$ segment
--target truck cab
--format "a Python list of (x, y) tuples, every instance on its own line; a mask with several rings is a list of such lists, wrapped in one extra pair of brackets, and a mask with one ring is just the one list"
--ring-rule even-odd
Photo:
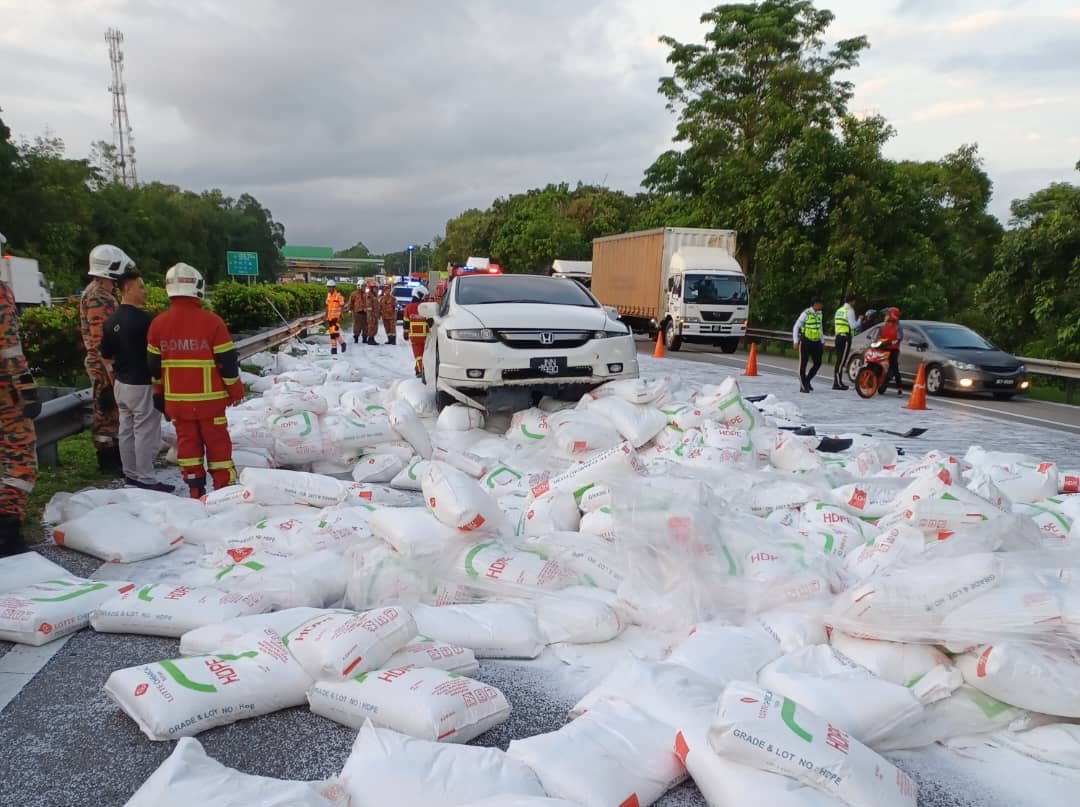
[(683, 342), (717, 344), (726, 353), (734, 353), (741, 337), (745, 335), (749, 308), (749, 297), (744, 275), (738, 262), (724, 250), (708, 247), (682, 246), (670, 257), (665, 297), (664, 334), (668, 349), (678, 350)]

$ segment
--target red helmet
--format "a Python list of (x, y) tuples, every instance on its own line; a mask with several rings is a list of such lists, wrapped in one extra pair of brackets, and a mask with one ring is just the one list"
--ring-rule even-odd
[(886, 319), (890, 321), (898, 321), (900, 318), (900, 310), (895, 307), (891, 307), (887, 309), (887, 314)]

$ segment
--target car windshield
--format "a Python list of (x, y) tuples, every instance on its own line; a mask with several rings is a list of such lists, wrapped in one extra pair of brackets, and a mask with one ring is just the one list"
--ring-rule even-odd
[(698, 274), (685, 276), (684, 301), (701, 305), (727, 304), (744, 305), (748, 304), (748, 296), (746, 284), (742, 277), (727, 275), (705, 275)]
[(397, 299), (407, 300), (411, 299), (414, 291), (412, 288), (404, 287), (393, 289), (393, 294)]
[(930, 340), (940, 349), (991, 350), (996, 349), (994, 345), (974, 331), (962, 326), (926, 326), (925, 330)]
[(598, 307), (597, 303), (578, 283), (563, 279), (530, 275), (489, 275), (476, 277), (459, 277), (456, 282), (456, 302), (461, 305), (476, 305), (506, 303), (516, 303), (566, 305), (585, 307)]

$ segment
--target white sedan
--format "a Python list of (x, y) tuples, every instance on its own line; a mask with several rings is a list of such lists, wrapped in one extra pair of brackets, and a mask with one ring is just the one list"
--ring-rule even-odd
[(558, 395), (570, 392), (580, 395), (585, 390), (610, 380), (638, 377), (635, 342), (629, 329), (617, 320), (617, 311), (602, 306), (587, 290), (573, 280), (533, 275), (502, 274), (498, 275), (466, 275), (453, 278), (440, 304), (424, 303), (420, 312), (432, 321), (424, 352), (425, 382), (435, 391), (440, 409), (455, 400), (474, 404), (474, 394), (504, 387), (528, 388)]

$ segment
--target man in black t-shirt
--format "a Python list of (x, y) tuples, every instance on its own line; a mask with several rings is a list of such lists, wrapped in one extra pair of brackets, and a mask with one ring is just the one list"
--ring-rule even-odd
[(120, 279), (121, 304), (104, 325), (101, 346), (102, 356), (113, 361), (114, 392), (119, 412), (119, 447), (126, 484), (139, 488), (172, 493), (175, 487), (158, 481), (154, 474), (154, 461), (161, 446), (161, 413), (155, 408), (147, 359), (147, 334), (152, 318), (143, 310), (148, 296), (142, 278), (132, 272)]

